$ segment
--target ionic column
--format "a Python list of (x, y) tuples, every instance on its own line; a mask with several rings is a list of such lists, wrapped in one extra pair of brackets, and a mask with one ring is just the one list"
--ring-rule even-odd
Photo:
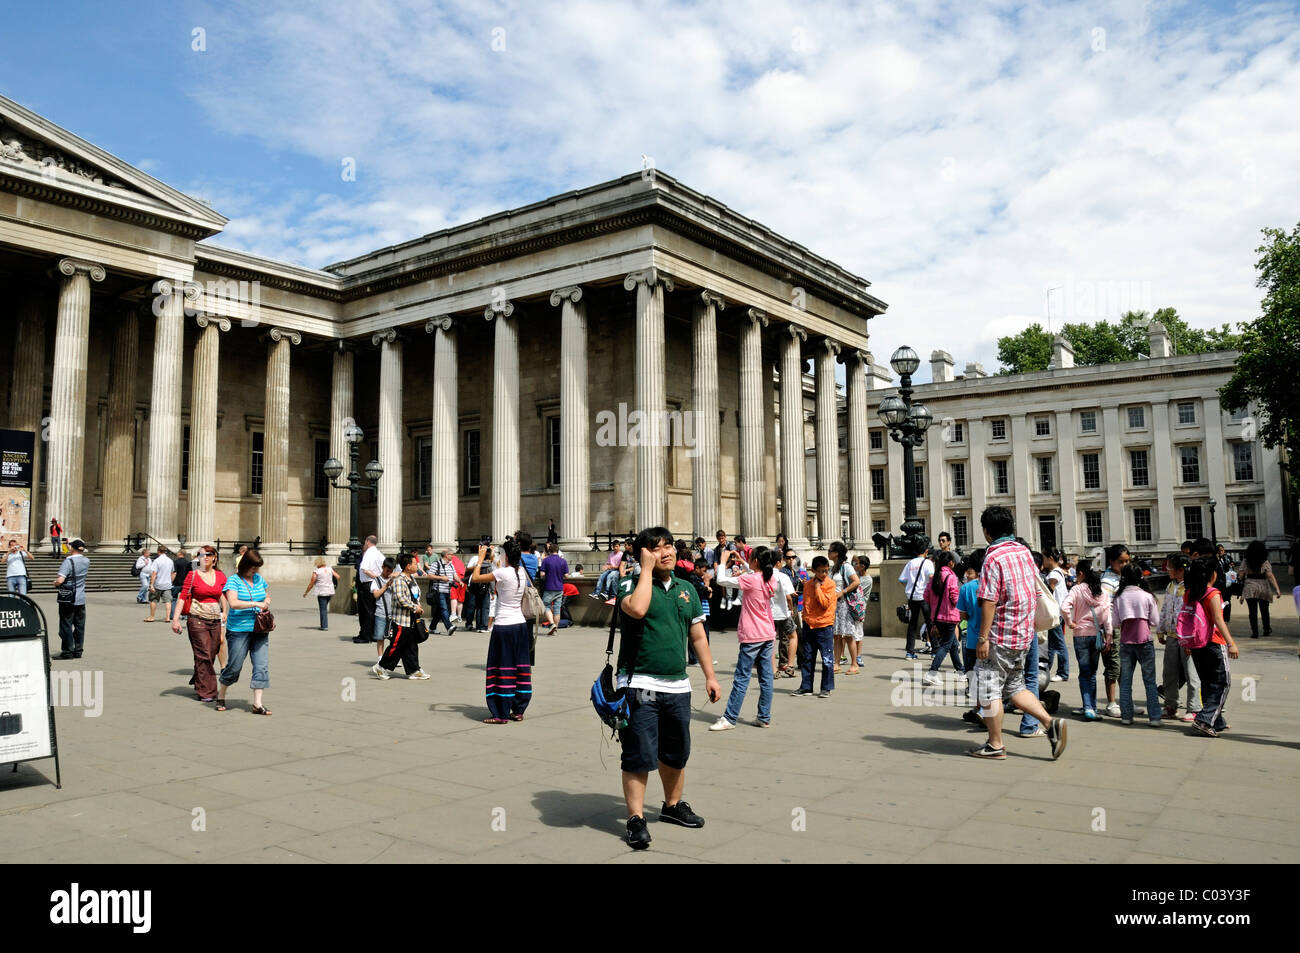
[(642, 438), (637, 445), (637, 492), (635, 513), (637, 529), (664, 525), (667, 514), (666, 453), (661, 426), (666, 414), (666, 385), (664, 307), (664, 290), (673, 291), (673, 279), (654, 268), (628, 274), (624, 280), (625, 290), (636, 291), (636, 356), (635, 409), (639, 411)]
[(20, 304), (13, 352), (13, 374), (9, 426), (13, 429), (34, 433), (33, 480), (29, 510), (29, 548), (34, 547), (43, 539), (47, 539), (48, 518), (42, 523), (39, 497), (40, 485), (40, 460), (45, 451), (42, 439), (42, 419), (44, 408), (44, 386), (46, 329), (41, 297), (34, 292), (25, 296)]
[(458, 477), (459, 448), (457, 343), (455, 326), (451, 317), (444, 315), (427, 321), (425, 331), (434, 335), (431, 455), (431, 509), (430, 513), (431, 539), (436, 549), (455, 545), (458, 535), (459, 482)]
[(514, 310), (512, 302), (508, 300), (487, 306), (484, 317), (495, 324), (492, 393), (492, 501), (491, 529), (493, 540), (498, 542), (519, 530), (520, 496), (519, 450), (519, 365), (517, 329), (510, 317)]
[(181, 395), (183, 375), (184, 301), (180, 290), (167, 280), (159, 280), (154, 286), (153, 312), (156, 317), (151, 391), (147, 480), (146, 532), (169, 546), (177, 546), (181, 456), (182, 450)]
[(288, 532), (287, 500), (288, 496), (288, 464), (291, 344), (301, 344), (301, 335), (297, 332), (272, 327), (269, 334), (265, 399), (263, 488), (260, 527), (261, 549), (264, 554), (287, 554)]
[(697, 441), (692, 460), (692, 517), (694, 534), (712, 540), (720, 525), (720, 461), (719, 398), (716, 319), (718, 311), (725, 307), (725, 300), (706, 289), (700, 293), (700, 303), (695, 305), (693, 315), (693, 352), (692, 403), (696, 419)]
[(220, 333), (230, 329), (231, 323), (228, 318), (199, 314), (196, 321), (200, 330), (193, 357), (192, 390), (190, 408), (190, 463), (188, 498), (187, 538), (198, 545), (215, 541), (215, 486)]
[[(354, 352), (350, 346), (340, 342), (333, 355), (331, 389), (330, 456), (343, 463), (345, 477), (350, 467), (350, 446), (345, 438), (346, 428), (355, 424), (354, 411)], [(350, 493), (331, 489), (328, 504), (328, 547), (330, 552), (342, 552), (350, 538)]]
[(121, 309), (114, 331), (107, 413), (100, 542), (105, 550), (118, 552), (125, 537), (134, 530), (131, 524), (134, 490), (135, 399), (137, 382), (139, 350), (139, 314), (136, 307), (126, 306)]
[(558, 529), (562, 546), (572, 551), (580, 551), (586, 546), (589, 519), (590, 476), (589, 467), (589, 424), (586, 305), (582, 300), (582, 289), (576, 285), (555, 290), (550, 297), (551, 306), (561, 306), (561, 362), (560, 371), (561, 393), (560, 436), (561, 452), (560, 475), (560, 517)]
[[(869, 454), (869, 430), (867, 406), (867, 376), (871, 357), (863, 350), (854, 350), (846, 362), (847, 382), (850, 503), (850, 529), (857, 549), (867, 548), (871, 541)], [(940, 476), (938, 453), (934, 453), (935, 460), (933, 464)]]
[(51, 396), (47, 480), (46, 528), (51, 517), (57, 517), (67, 537), (76, 537), (82, 533), (86, 383), (90, 314), (90, 283), (104, 280), (106, 270), (99, 264), (64, 258), (57, 265), (62, 278), (59, 294)]
[(740, 362), (739, 372), (740, 456), (740, 511), (741, 533), (755, 545), (766, 538), (764, 465), (765, 443), (763, 429), (763, 401), (769, 394), (770, 382), (763, 381), (762, 330), (768, 323), (767, 315), (758, 309), (748, 308), (741, 320), (739, 340)]
[(380, 347), (380, 370), (378, 428), (379, 462), (384, 472), (377, 487), (377, 532), (380, 547), (388, 552), (396, 552), (401, 538), (401, 513), (403, 472), (402, 465), (402, 431), (403, 344), (394, 328), (372, 335), (372, 344)]
[(801, 348), (808, 334), (802, 329), (790, 323), (780, 335), (781, 443), (781, 472), (783, 527), (792, 548), (801, 553), (808, 549), (809, 541), (806, 535), (807, 499), (803, 396), (802, 383), (804, 362)]
[(834, 366), (840, 349), (838, 343), (824, 338), (815, 348), (816, 411), (816, 466), (818, 493), (819, 528), (823, 549), (840, 536), (840, 517), (838, 471), (838, 430)]

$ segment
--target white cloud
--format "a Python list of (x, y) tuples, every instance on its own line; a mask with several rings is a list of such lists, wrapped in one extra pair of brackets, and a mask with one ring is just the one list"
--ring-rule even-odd
[[(376, 3), (213, 7), (206, 17), (211, 53), (189, 83), (210, 124), (234, 137), (254, 135), (278, 153), (310, 157), (291, 191), (278, 182), (221, 182), (213, 168), (197, 188), (233, 221), (221, 241), (316, 267), (442, 227), (636, 170), (645, 152), (664, 170), (868, 279), (891, 310), (872, 324), (873, 350), (881, 361), (904, 339), (925, 356), (935, 348), (994, 367), (997, 335), (1045, 318), (1048, 286), (1134, 287), (1201, 326), (1249, 318), (1258, 304), (1252, 264), (1262, 225), (1290, 226), (1300, 205), (1300, 133), (1292, 117), (1300, 75), (1300, 26), (1290, 4), (1243, 6), (1229, 13), (1194, 4), (963, 4), (722, 3), (699, 7), (656, 0), (636, 4)], [(341, 189), (337, 170), (344, 155), (357, 159), (357, 181)], [(503, 30), (505, 50), (493, 50), (494, 30)]]

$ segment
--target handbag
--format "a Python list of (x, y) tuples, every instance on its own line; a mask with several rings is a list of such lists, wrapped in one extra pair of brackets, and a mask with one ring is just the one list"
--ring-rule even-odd
[[(866, 608), (865, 600), (861, 590), (860, 582), (859, 587), (846, 595), (845, 600), (847, 610), (851, 619), (855, 623), (861, 622), (865, 616)], [(841, 581), (845, 584), (844, 589), (848, 586), (846, 569), (847, 563), (841, 566)]]
[(0, 736), (6, 736), (21, 733), (22, 729), (22, 717), (21, 713), (11, 713), (7, 711), (0, 714)]
[(529, 579), (529, 584), (523, 588), (521, 595), (521, 610), (526, 619), (536, 620), (544, 615), (545, 608), (541, 598), (532, 582), (532, 578), (525, 568), (525, 574)]
[(64, 580), (65, 581), (56, 588), (56, 599), (59, 604), (74, 604), (77, 590), (76, 564), (74, 559), (72, 562), (72, 575)]
[(428, 640), (429, 636), (429, 632), (426, 622), (421, 618), (415, 618), (412, 622), (411, 627), (415, 634), (417, 644), (422, 644)]
[(253, 632), (256, 634), (268, 634), (275, 629), (275, 620), (273, 615), (270, 610), (257, 610), (254, 619)]
[(1046, 632), (1060, 625), (1060, 608), (1051, 589), (1047, 585), (1041, 574), (1035, 573), (1038, 591), (1035, 608), (1034, 628), (1035, 632)]

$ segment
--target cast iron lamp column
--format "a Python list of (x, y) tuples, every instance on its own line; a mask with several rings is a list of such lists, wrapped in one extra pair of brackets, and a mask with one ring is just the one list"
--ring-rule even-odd
[(350, 494), (350, 538), (345, 549), (340, 554), (339, 565), (359, 565), (362, 546), (358, 533), (359, 518), (358, 501), (360, 489), (375, 489), (384, 470), (377, 460), (370, 461), (365, 468), (366, 481), (362, 479), (358, 469), (361, 442), (364, 435), (358, 426), (353, 424), (345, 430), (344, 437), (349, 446), (350, 470), (345, 485), (337, 481), (343, 472), (343, 465), (338, 459), (331, 457), (321, 467), (333, 488), (349, 490)]
[(923, 443), (925, 432), (932, 423), (932, 414), (924, 404), (912, 401), (911, 375), (919, 368), (920, 358), (910, 347), (902, 346), (891, 356), (891, 365), (900, 378), (899, 394), (886, 397), (880, 403), (878, 415), (889, 429), (891, 438), (902, 445), (905, 511), (900, 538), (893, 540), (897, 553), (910, 558), (917, 555), (928, 546), (929, 541), (917, 516), (915, 476), (913, 449)]

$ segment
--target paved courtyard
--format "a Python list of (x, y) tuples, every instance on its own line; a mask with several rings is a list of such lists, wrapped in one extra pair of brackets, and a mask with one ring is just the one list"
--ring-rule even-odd
[[(792, 699), (792, 680), (779, 680), (771, 728), (708, 733), (724, 704), (705, 705), (697, 668), (693, 742), (686, 797), (708, 823), (699, 831), (651, 822), (652, 850), (634, 855), (624, 844), (617, 747), (602, 732), (586, 696), (603, 660), (604, 630), (572, 629), (539, 640), (534, 700), (522, 724), (483, 726), (484, 635), (434, 636), (422, 649), (428, 682), (368, 678), (373, 651), (351, 643), (356, 619), (335, 616), (328, 634), (315, 630), (315, 606), (280, 587), (271, 652), (270, 718), (249, 716), (248, 666), (225, 714), (193, 699), (189, 642), (162, 624), (146, 625), (131, 593), (97, 594), (90, 605), (85, 658), (54, 669), (102, 674), (102, 712), (87, 718), (85, 706), (57, 709), (64, 789), (55, 790), (53, 760), (0, 769), (0, 856), (11, 862), (672, 862), (986, 862), (990, 858), (1044, 862), (1300, 862), (1300, 669), (1295, 650), (1300, 629), (1288, 600), (1276, 603), (1275, 637), (1252, 642), (1242, 613), (1232, 626), (1244, 656), (1234, 664), (1229, 733), (1217, 741), (1189, 735), (1186, 726), (1072, 722), (1067, 754), (1053, 764), (1046, 740), (1009, 737), (1007, 761), (986, 764), (964, 756), (981, 735), (959, 722), (960, 708), (893, 704), (917, 699), (891, 676), (903, 668), (900, 645), (868, 639), (863, 674), (841, 678), (831, 699)], [(737, 654), (734, 633), (714, 639), (724, 693)], [(1079, 700), (1072, 680), (1063, 687), (1063, 710)], [(757, 686), (753, 683), (742, 717), (754, 717)], [(54, 617), (52, 594), (37, 600)]]

